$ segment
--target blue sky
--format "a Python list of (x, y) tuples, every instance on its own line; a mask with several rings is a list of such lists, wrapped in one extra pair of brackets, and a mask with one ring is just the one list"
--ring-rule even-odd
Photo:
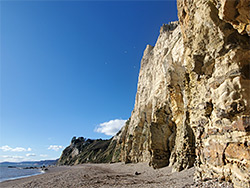
[(0, 161), (12, 161), (54, 159), (59, 157), (64, 147), (68, 146), (73, 136), (82, 136), (88, 138), (109, 138), (130, 116), (134, 104), (141, 57), (147, 44), (155, 45), (162, 24), (177, 20), (176, 1), (170, 1), (124, 1), (120, 2), (110, 1), (7, 1), (1, 1), (0, 35), (1, 55), (1, 98)]

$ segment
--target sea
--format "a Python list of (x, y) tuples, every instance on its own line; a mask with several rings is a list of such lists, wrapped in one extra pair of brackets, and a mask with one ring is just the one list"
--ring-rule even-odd
[(44, 173), (45, 172), (40, 169), (24, 169), (24, 167), (12, 166), (11, 167), (5, 166), (0, 166), (0, 182), (2, 182), (8, 180), (12, 180), (21, 178), (26, 177), (37, 175)]

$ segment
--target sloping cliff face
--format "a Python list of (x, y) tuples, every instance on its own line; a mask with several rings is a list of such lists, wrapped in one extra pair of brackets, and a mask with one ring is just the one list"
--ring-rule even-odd
[(69, 146), (64, 149), (62, 154), (57, 163), (59, 165), (73, 165), (85, 163), (104, 163), (111, 162), (113, 156), (115, 156), (114, 149), (116, 145), (116, 143), (113, 138), (113, 140), (104, 140), (100, 139), (94, 140), (90, 139), (86, 139), (82, 137), (77, 138), (73, 137)]

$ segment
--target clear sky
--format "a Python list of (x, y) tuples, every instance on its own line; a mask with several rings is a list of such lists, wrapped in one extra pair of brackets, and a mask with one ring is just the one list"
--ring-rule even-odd
[(130, 116), (134, 103), (141, 58), (147, 44), (155, 45), (162, 24), (177, 20), (176, 1), (124, 1), (120, 2), (110, 1), (15, 1), (1, 1), (0, 9), (1, 81), (1, 98), (0, 161), (17, 161), (51, 159), (55, 159), (59, 157), (64, 147), (68, 146), (73, 136), (91, 138), (110, 138)]

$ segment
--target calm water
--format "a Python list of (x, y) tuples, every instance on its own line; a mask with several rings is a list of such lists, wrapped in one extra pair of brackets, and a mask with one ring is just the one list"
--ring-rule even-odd
[(7, 180), (16, 179), (24, 177), (32, 176), (33, 175), (37, 175), (42, 173), (44, 172), (39, 169), (23, 169), (19, 167), (15, 168), (9, 168), (5, 166), (0, 166), (0, 182)]

